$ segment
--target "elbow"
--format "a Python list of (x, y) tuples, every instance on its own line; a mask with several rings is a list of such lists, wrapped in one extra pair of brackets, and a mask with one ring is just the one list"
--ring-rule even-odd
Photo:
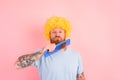
[(16, 61), (14, 65), (15, 69), (17, 69), (17, 70), (22, 68), (19, 66), (18, 67), (18, 62)]

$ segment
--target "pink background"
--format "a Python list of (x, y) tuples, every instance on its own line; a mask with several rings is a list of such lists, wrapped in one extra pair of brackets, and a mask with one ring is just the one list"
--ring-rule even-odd
[(82, 57), (84, 70), (85, 74), (87, 80), (120, 80), (120, 31), (120, 1), (118, 0), (0, 0), (0, 53), (0, 80), (39, 80), (39, 75), (38, 77), (37, 69), (34, 67), (29, 67), (24, 69), (18, 70), (15, 69), (14, 64), (18, 56), (32, 52), (47, 44), (43, 36), (43, 26), (47, 18), (53, 15), (62, 16), (68, 18), (71, 23), (73, 27), (73, 30), (71, 36), (71, 47), (80, 52)]

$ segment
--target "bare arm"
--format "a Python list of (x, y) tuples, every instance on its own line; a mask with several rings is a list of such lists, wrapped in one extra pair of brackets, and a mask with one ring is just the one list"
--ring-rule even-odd
[(35, 52), (37, 53), (23, 55), (19, 57), (15, 63), (15, 65), (17, 69), (22, 68), (24, 68), (31, 65), (31, 64), (40, 58), (43, 54), (42, 52)]
[(84, 72), (80, 73), (82, 74), (77, 74), (76, 80), (86, 80), (84, 74)]
[(32, 63), (39, 59), (39, 58), (43, 56), (45, 50), (49, 50), (50, 52), (54, 50), (56, 46), (54, 43), (53, 44), (49, 44), (43, 48), (40, 52), (38, 52), (31, 54), (27, 54), (19, 57), (15, 63), (15, 65), (17, 69), (21, 68), (25, 68), (26, 67), (32, 65)]

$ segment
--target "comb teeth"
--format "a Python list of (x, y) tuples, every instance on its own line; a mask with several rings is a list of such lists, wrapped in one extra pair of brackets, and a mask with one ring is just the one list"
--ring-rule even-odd
[(65, 43), (66, 43), (66, 45), (67, 47), (70, 43), (70, 39), (68, 39), (66, 40), (61, 42), (57, 44), (55, 50), (51, 52), (50, 53), (47, 49), (44, 53), (44, 56), (45, 58), (53, 54), (59, 50), (61, 49), (61, 45)]

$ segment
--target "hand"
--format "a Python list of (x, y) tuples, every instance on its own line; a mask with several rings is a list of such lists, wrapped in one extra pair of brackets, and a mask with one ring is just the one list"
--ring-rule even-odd
[(48, 44), (48, 45), (44, 47), (43, 52), (47, 50), (50, 52), (52, 52), (56, 47), (55, 43), (50, 44), (52, 43)]

